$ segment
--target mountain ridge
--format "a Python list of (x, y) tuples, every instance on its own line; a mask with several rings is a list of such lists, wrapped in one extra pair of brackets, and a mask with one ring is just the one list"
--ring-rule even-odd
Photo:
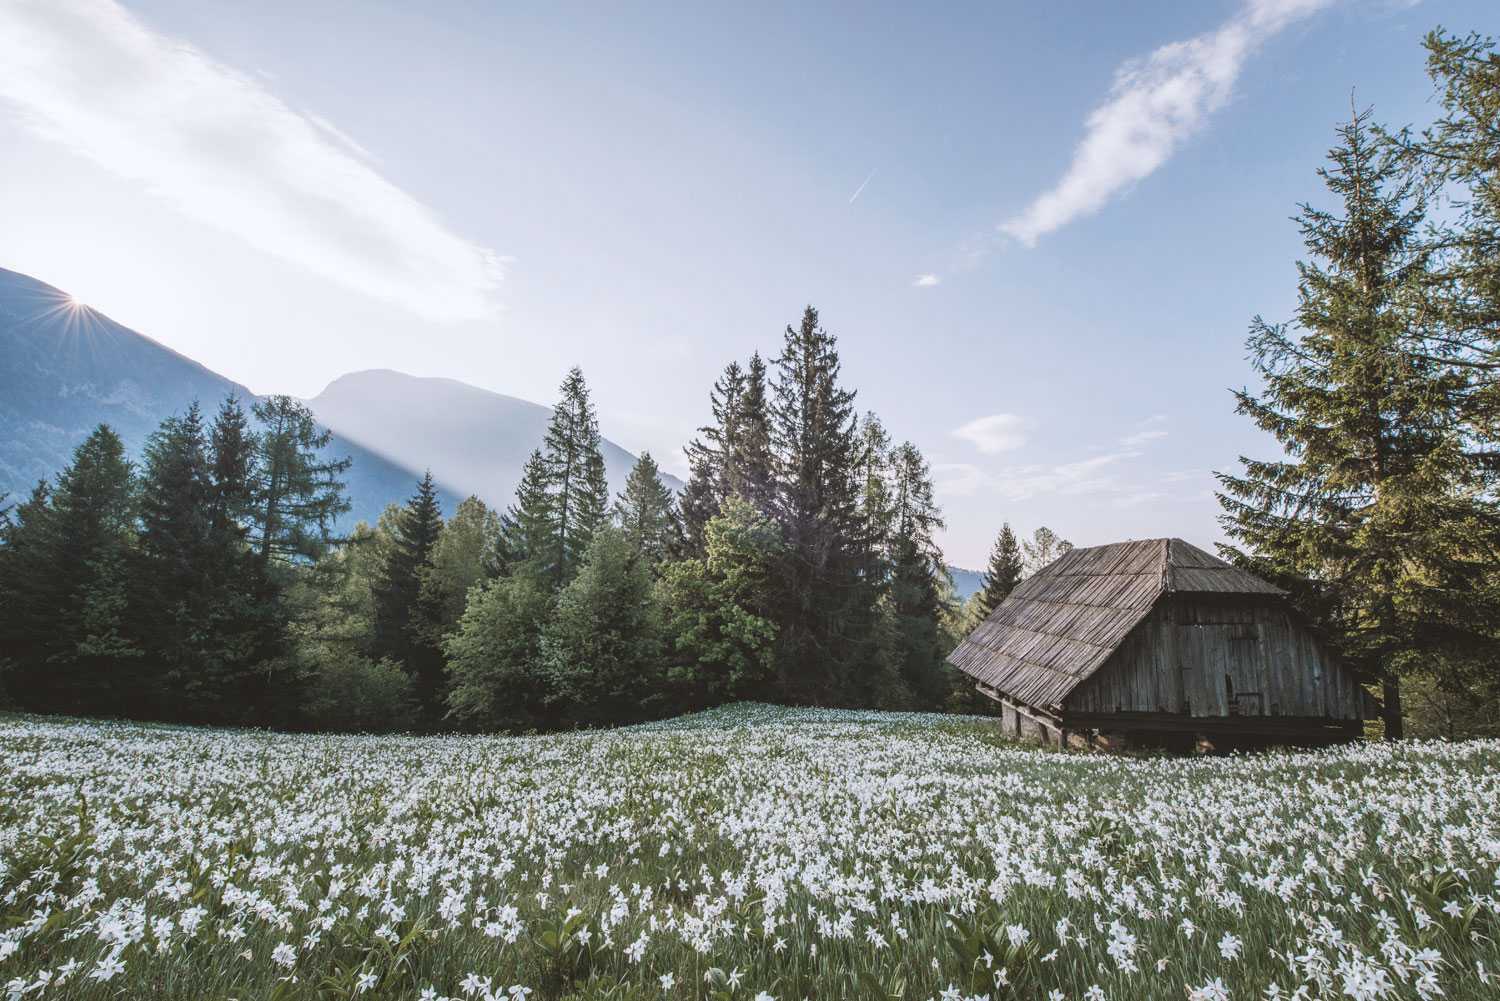
[[(196, 399), (208, 414), (231, 392), (248, 404), (263, 397), (194, 359), (87, 306), (52, 285), (21, 273), (0, 268), (0, 350), (7, 362), (0, 369), (0, 493), (10, 493), (12, 502), (25, 496), (40, 479), (52, 480), (71, 459), (73, 450), (100, 423), (109, 423), (121, 436), (132, 459), (139, 459), (148, 436), (165, 417), (182, 411)], [(552, 410), (542, 405), (480, 389), (453, 379), (409, 376), (387, 369), (372, 369), (340, 375), (307, 405), (334, 435), (327, 453), (354, 459), (346, 478), (352, 510), (337, 523), (345, 530), (359, 520), (373, 522), (387, 504), (405, 501), (426, 468), (432, 468), (443, 509), (450, 515), (461, 498), (474, 492), (500, 510), (510, 504), (525, 456), (542, 441), (535, 421), (540, 414), (542, 430)], [(358, 383), (370, 372), (385, 374), (396, 385), (437, 384), (459, 399), (499, 400), (527, 418), (517, 442), (526, 445), (510, 477), (499, 474), (488, 477), (485, 491), (466, 489), (480, 479), (460, 465), (404, 460), (394, 454), (407, 451), (377, 440), (370, 430), (379, 420), (333, 405), (334, 421), (326, 420), (314, 404), (341, 383)], [(439, 400), (427, 400), (427, 424), (386, 401), (369, 409), (393, 415), (420, 440), (430, 440), (448, 408)], [(612, 442), (605, 442), (612, 490), (620, 487), (635, 456)], [(508, 453), (491, 457), (493, 463), (508, 463)]]

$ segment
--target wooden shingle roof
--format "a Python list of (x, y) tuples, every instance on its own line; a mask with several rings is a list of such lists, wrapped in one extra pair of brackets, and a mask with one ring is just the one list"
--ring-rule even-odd
[(1163, 596), (1173, 593), (1205, 593), (1280, 596), (1282, 590), (1177, 538), (1134, 541), (1072, 550), (1021, 583), (1004, 602), (949, 655), (949, 662), (981, 683), (1025, 704), (1045, 708), (1059, 705), (1071, 690), (1096, 672)]

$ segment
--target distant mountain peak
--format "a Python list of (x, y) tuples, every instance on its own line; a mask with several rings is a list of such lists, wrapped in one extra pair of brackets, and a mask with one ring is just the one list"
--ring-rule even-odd
[[(163, 418), (182, 411), (196, 399), (207, 411), (232, 392), (250, 404), (257, 397), (244, 386), (79, 302), (62, 290), (21, 273), (0, 269), (0, 492), (23, 496), (40, 479), (53, 479), (71, 459), (74, 448), (102, 421), (113, 425), (135, 458)], [(307, 405), (335, 435), (328, 451), (355, 460), (346, 478), (353, 507), (347, 521), (375, 519), (387, 504), (405, 501), (426, 468), (443, 487), (443, 507), (450, 514), (460, 497), (473, 492), (498, 509), (510, 504), (524, 459), (541, 441), (551, 409), (447, 378), (413, 376), (390, 369), (370, 369), (339, 376)], [(604, 449), (612, 490), (620, 489), (635, 457), (608, 441)]]

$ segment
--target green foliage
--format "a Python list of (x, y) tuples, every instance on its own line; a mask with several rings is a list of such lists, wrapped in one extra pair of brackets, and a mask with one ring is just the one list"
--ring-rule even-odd
[(1059, 536), (1048, 527), (1043, 526), (1036, 529), (1031, 539), (1022, 541), (1025, 571), (1028, 576), (1048, 565), (1073, 548), (1073, 544)]
[(573, 578), (594, 534), (607, 519), (608, 490), (597, 419), (581, 369), (574, 367), (562, 382), (542, 450), (542, 466), (550, 502), (547, 508), (553, 553), (550, 573), (555, 586), (561, 587)]
[(317, 657), (307, 666), (309, 673), (304, 677), (303, 709), (307, 723), (314, 729), (353, 732), (395, 732), (414, 728), (421, 717), (416, 687), (411, 676), (398, 664), (388, 659), (373, 660), (347, 648), (327, 646), (317, 649)]
[(541, 658), (550, 686), (549, 697), (561, 717), (577, 724), (607, 724), (643, 718), (661, 703), (661, 625), (657, 607), (653, 601), (653, 578), (649, 567), (629, 538), (620, 530), (609, 525), (596, 531), (577, 575), (558, 595), (556, 608), (542, 629)]
[(972, 597), (972, 615), (976, 625), (990, 615), (1010, 594), (1023, 578), (1026, 566), (1016, 537), (1007, 521), (1003, 526), (993, 546), (983, 580), (983, 588)]
[(257, 436), (257, 455), (249, 481), (248, 515), (250, 526), (249, 535), (264, 565), (292, 565), (317, 559), (333, 541), (332, 526), (335, 519), (350, 508), (341, 478), (352, 460), (328, 458), (322, 455), (331, 441), (331, 432), (319, 428), (311, 411), (301, 401), (279, 394), (254, 403), (253, 414), (262, 427)]
[(129, 624), (130, 567), (135, 555), (139, 493), (120, 438), (106, 425), (101, 425), (76, 449), (71, 465), (59, 475), (55, 490), (40, 485), (27, 502), (19, 505), (6, 536), (5, 647), (15, 661), (6, 678), (10, 692), (22, 705), (53, 711), (80, 711), (111, 715), (142, 711), (141, 650)]
[(429, 612), (428, 641), (437, 644), (456, 627), (462, 615), (470, 589), (483, 580), (495, 575), (501, 561), (498, 556), (501, 539), (501, 519), (476, 496), (471, 496), (459, 504), (452, 518), (445, 523), (433, 547), (428, 565), (422, 576), (420, 601)]
[(777, 626), (773, 617), (775, 572), (783, 550), (779, 527), (742, 498), (731, 497), (705, 528), (705, 556), (667, 564), (658, 591), (668, 649), (669, 675), (689, 706), (765, 696), (772, 691)]
[(1387, 737), (1402, 736), (1400, 677), (1420, 661), (1440, 653), (1463, 659), (1491, 647), (1496, 612), (1493, 570), (1500, 526), (1494, 503), (1481, 491), (1485, 461), (1462, 417), (1466, 375), (1443, 358), (1425, 304), (1434, 282), (1431, 251), (1421, 240), (1425, 203), (1396, 151), (1376, 140), (1365, 111), (1339, 129), (1340, 142), (1320, 176), (1338, 204), (1336, 212), (1304, 206), (1299, 219), (1310, 260), (1299, 264), (1299, 299), (1295, 327), (1254, 320), (1249, 343), (1263, 393), (1238, 392), (1238, 409), (1280, 442), (1285, 457), (1271, 460), (1242, 459), (1243, 474), (1220, 474), (1224, 527), (1238, 545), (1230, 555), (1296, 592), (1352, 667), (1383, 683)]
[(626, 537), (653, 571), (680, 547), (680, 529), (672, 493), (662, 481), (658, 465), (648, 452), (643, 452), (629, 475), (626, 485), (615, 506), (615, 518)]
[(399, 664), (413, 677), (417, 697), (427, 722), (434, 724), (443, 712), (444, 669), (439, 645), (441, 630), (441, 606), (437, 592), (422, 586), (432, 569), (432, 559), (444, 528), (435, 485), (429, 470), (394, 521), (383, 567), (373, 589), (374, 609), (372, 656)]
[(449, 676), (448, 704), (452, 717), (473, 728), (523, 730), (543, 724), (548, 686), (541, 669), (540, 646), (542, 626), (551, 612), (552, 598), (545, 581), (532, 575), (521, 574), (483, 582), (472, 590), (457, 629), (444, 640)]

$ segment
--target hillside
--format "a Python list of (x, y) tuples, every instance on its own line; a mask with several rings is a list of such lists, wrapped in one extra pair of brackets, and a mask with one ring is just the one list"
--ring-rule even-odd
[[(976, 719), (739, 705), (641, 727), (540, 737), (334, 737), (0, 717), (0, 844), (7, 846), (0, 872), (0, 979), (20, 986), (55, 977), (43, 997), (296, 998), (679, 1001), (823, 998), (1176, 998), (1487, 997), (1500, 961), (1493, 890), (1500, 861), (1500, 741), (1358, 745), (1318, 753), (1138, 760), (1017, 749)], [(1347, 984), (1391, 984), (1390, 990), (1340, 993)]]
[[(136, 458), (160, 420), (197, 400), (209, 413), (230, 392), (249, 402), (256, 397), (246, 388), (34, 278), (0, 268), (0, 456), (0, 492), (22, 497), (39, 480), (53, 478), (70, 460), (73, 449), (102, 421), (111, 424)], [(425, 468), (432, 468), (445, 511), (451, 512), (462, 497), (474, 492), (498, 508), (509, 504), (526, 454), (541, 442), (550, 408), (442, 379), (420, 379), (393, 372), (357, 372), (337, 380), (309, 404), (335, 435), (328, 452), (355, 460), (345, 477), (352, 506), (341, 527), (376, 518), (387, 504), (408, 498)], [(635, 457), (607, 441), (604, 448), (612, 489), (619, 489)]]
[[(501, 508), (512, 500), (522, 467), (531, 451), (541, 445), (551, 413), (551, 408), (444, 378), (420, 378), (389, 370), (352, 372), (337, 379), (307, 403), (321, 421), (344, 437), (406, 469), (431, 469), (436, 480), (460, 495), (474, 494)], [(620, 492), (636, 457), (607, 439), (601, 443), (612, 492)], [(680, 489), (681, 483), (666, 476), (669, 488)]]

